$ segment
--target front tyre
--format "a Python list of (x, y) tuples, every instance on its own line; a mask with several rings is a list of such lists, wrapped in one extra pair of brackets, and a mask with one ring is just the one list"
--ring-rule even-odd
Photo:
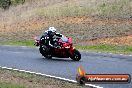
[(81, 59), (81, 55), (79, 51), (75, 49), (74, 51), (73, 49), (72, 56), (71, 54), (70, 58), (75, 61), (79, 61)]

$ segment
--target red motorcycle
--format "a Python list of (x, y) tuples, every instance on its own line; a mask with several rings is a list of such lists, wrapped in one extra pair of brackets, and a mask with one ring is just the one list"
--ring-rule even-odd
[(35, 38), (35, 44), (36, 46), (40, 46), (39, 49), (39, 50), (43, 57), (44, 56), (46, 58), (58, 57), (61, 58), (69, 58), (69, 56), (72, 60), (77, 61), (79, 61), (81, 59), (81, 55), (79, 51), (73, 47), (72, 43), (72, 39), (70, 38), (68, 38), (64, 36), (60, 38), (56, 38), (53, 40), (57, 42), (54, 43), (60, 46), (59, 48), (52, 48), (50, 51), (50, 53), (46, 51), (49, 51), (45, 49), (47, 49), (47, 48), (45, 45), (41, 45), (40, 40), (40, 39)]

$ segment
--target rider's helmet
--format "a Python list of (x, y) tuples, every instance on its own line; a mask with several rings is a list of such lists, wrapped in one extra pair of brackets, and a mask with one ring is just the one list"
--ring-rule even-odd
[(53, 37), (56, 33), (56, 29), (53, 27), (49, 27), (48, 31), (48, 35), (51, 37)]

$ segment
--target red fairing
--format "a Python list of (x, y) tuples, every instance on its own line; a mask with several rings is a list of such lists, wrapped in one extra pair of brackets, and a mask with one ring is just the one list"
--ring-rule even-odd
[(75, 48), (73, 47), (71, 47), (69, 51), (72, 57), (73, 57), (73, 52)]
[(69, 43), (63, 43), (63, 47), (65, 47), (69, 46)]
[(72, 45), (72, 39), (70, 38), (68, 38), (68, 42), (63, 42), (60, 38), (58, 42), (61, 44), (62, 44), (63, 47), (68, 47), (69, 45), (69, 49)]

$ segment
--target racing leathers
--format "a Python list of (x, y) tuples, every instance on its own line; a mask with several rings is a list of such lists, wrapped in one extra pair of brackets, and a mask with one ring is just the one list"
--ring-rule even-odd
[(50, 52), (50, 50), (53, 48), (58, 48), (59, 47), (60, 49), (60, 46), (56, 45), (55, 44), (54, 38), (55, 36), (60, 37), (62, 37), (62, 34), (58, 33), (53, 34), (55, 35), (50, 35), (50, 33), (48, 31), (44, 33), (40, 39), (40, 41), (42, 45), (42, 47), (45, 47), (47, 52), (51, 53)]

